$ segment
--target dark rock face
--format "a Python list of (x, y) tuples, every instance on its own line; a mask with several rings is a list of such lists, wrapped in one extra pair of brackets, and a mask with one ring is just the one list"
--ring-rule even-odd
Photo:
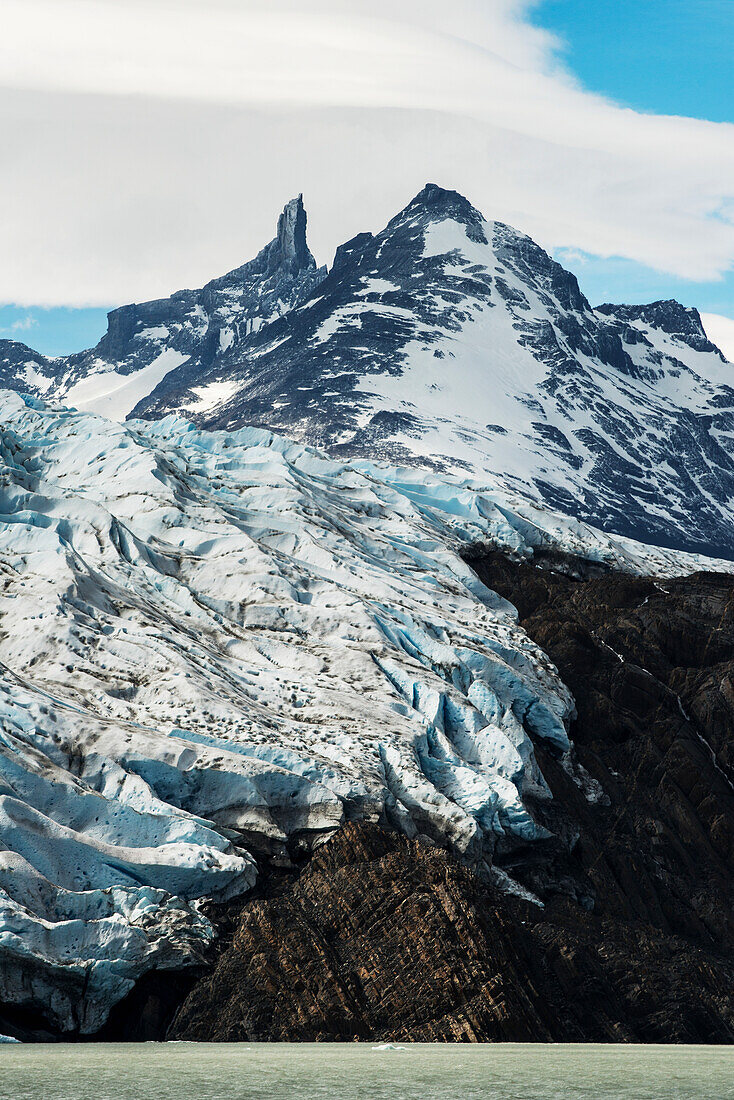
[(626, 927), (567, 906), (545, 920), (538, 907), (499, 893), (444, 851), (371, 826), (349, 824), (324, 846), (292, 889), (278, 897), (245, 905), (234, 940), (212, 973), (189, 993), (167, 1037), (193, 1041), (337, 1041), (390, 1039), (396, 1041), (650, 1041), (727, 1042), (734, 1038), (733, 962), (642, 926)]
[(524, 628), (550, 655), (574, 695), (578, 712), (572, 731), (577, 759), (605, 793), (609, 805), (589, 804), (549, 760), (556, 805), (575, 819), (579, 835), (573, 854), (593, 888), (595, 912), (654, 924), (662, 932), (691, 937), (704, 945), (734, 947), (734, 830), (734, 577), (703, 573), (662, 583), (615, 574), (579, 580), (557, 571), (510, 563), (497, 554), (473, 563), (480, 576), (517, 605)]
[(513, 969), (514, 961), (501, 916), (481, 903), (481, 887), (471, 874), (443, 851), (369, 825), (348, 824), (321, 849), (292, 888), (279, 897), (250, 903), (244, 910), (230, 949), (224, 954), (212, 976), (194, 989), (179, 1013), (168, 1037), (213, 1041), (264, 1040), (347, 1040), (386, 1036), (420, 1041), (531, 1038), (538, 1031), (539, 1020)]
[(694, 308), (686, 307), (674, 300), (665, 300), (643, 305), (621, 305), (603, 304), (597, 307), (597, 311), (607, 316), (626, 322), (641, 321), (645, 324), (679, 338), (695, 350), (714, 353), (721, 356), (720, 352), (706, 337), (699, 312)]
[(517, 605), (524, 627), (549, 653), (577, 699), (578, 717), (572, 730), (576, 758), (570, 767), (535, 746), (555, 799), (535, 809), (553, 835), (548, 841), (498, 856), (497, 865), (544, 903), (542, 907), (481, 880), (441, 849), (366, 826), (348, 825), (321, 849), (296, 882), (245, 906), (233, 940), (212, 974), (193, 989), (174, 1022), (172, 1036), (190, 1039), (336, 1039), (734, 1042), (734, 577), (705, 573), (663, 583), (604, 572), (597, 565), (557, 558), (539, 568), (486, 553), (471, 562), (484, 581)]

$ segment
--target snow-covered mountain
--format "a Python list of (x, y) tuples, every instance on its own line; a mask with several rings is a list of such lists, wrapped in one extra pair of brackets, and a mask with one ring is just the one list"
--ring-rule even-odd
[(143, 974), (198, 966), (215, 933), (202, 901), (224, 902), (249, 893), (264, 867), (291, 868), (347, 821), (373, 821), (446, 847), (503, 890), (539, 901), (514, 875), (518, 859), (542, 859), (558, 807), (547, 782), (557, 772), (589, 813), (609, 796), (580, 765), (569, 736), (575, 701), (549, 658), (518, 624), (515, 608), (483, 585), (464, 560), (473, 549), (502, 549), (516, 561), (572, 554), (594, 569), (668, 577), (701, 569), (732, 571), (734, 369), (706, 338), (698, 314), (673, 302), (590, 308), (574, 278), (524, 235), (483, 218), (461, 195), (429, 186), (378, 235), (364, 234), (338, 249), (332, 269), (318, 268), (306, 244), (306, 214), (300, 197), (284, 208), (275, 239), (252, 261), (202, 288), (111, 312), (108, 333), (94, 350), (50, 360), (15, 342), (0, 342), (0, 540), (0, 1008), (24, 1011), (57, 1033), (94, 1033)]
[(732, 557), (734, 388), (731, 365), (707, 338), (697, 312), (671, 301), (642, 306), (589, 306), (573, 277), (524, 235), (503, 224), (488, 222), (461, 195), (429, 185), (378, 234), (361, 234), (338, 249), (331, 271), (317, 267), (306, 244), (306, 218), (300, 198), (289, 203), (280, 219), (277, 237), (255, 260), (198, 290), (111, 312), (108, 333), (94, 350), (59, 360), (45, 359), (19, 343), (0, 341), (0, 382), (6, 386), (116, 417), (160, 418), (175, 410), (205, 428), (267, 427), (342, 458), (363, 457), (431, 467), (507, 488), (608, 530), (662, 545)]
[(731, 368), (704, 335), (697, 313), (670, 302), (641, 307), (589, 307), (574, 279), (526, 237), (503, 225), (486, 223), (462, 196), (429, 186), (376, 237), (366, 233), (338, 249), (331, 272), (317, 268), (306, 246), (305, 215), (300, 198), (285, 207), (275, 240), (253, 261), (199, 290), (112, 312), (108, 333), (93, 351), (59, 361), (40, 360), (8, 341), (2, 348), (6, 384), (100, 411), (158, 417), (177, 410), (208, 428), (263, 424), (345, 457), (364, 456), (427, 464), (484, 478), (489, 474), (550, 504), (614, 530), (688, 548), (730, 553), (732, 484), (730, 446), (734, 392), (729, 386)]
[(534, 756), (537, 742), (550, 749), (588, 800), (601, 793), (575, 761), (566, 730), (574, 702), (550, 661), (517, 624), (514, 608), (484, 587), (457, 552), (474, 544), (499, 546), (527, 558), (538, 548), (566, 550), (625, 570), (670, 575), (713, 564), (611, 538), (559, 515), (509, 503), (506, 494), (474, 491), (431, 472), (336, 460), (258, 428), (210, 434), (177, 417), (123, 424), (0, 392), (0, 1002), (40, 1013), (57, 1030), (94, 1031), (142, 973), (196, 965), (214, 932), (197, 901), (243, 895), (256, 881), (258, 858), (287, 863), (350, 819), (380, 820), (410, 835), (427, 834), (513, 889), (501, 866), (506, 856), (547, 836), (532, 809), (551, 796)]
[(108, 331), (95, 348), (64, 358), (46, 358), (13, 341), (0, 341), (0, 381), (4, 386), (57, 400), (121, 420), (177, 367), (194, 368), (194, 379), (233, 344), (235, 336), (245, 339), (300, 303), (326, 275), (326, 268), (318, 269), (306, 245), (306, 216), (300, 196), (285, 207), (278, 221), (276, 238), (256, 258), (199, 289), (179, 291), (169, 298), (118, 308), (108, 315)]

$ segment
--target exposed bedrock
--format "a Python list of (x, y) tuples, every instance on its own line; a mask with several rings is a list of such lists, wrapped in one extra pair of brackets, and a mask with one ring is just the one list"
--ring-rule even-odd
[[(652, 923), (662, 931), (732, 948), (732, 865), (734, 854), (734, 577), (707, 572), (662, 582), (614, 573), (580, 581), (561, 572), (510, 563), (499, 554), (474, 563), (478, 573), (517, 605), (523, 626), (550, 656), (575, 697), (578, 715), (572, 729), (577, 760), (603, 790), (609, 805), (582, 801), (562, 770), (538, 751), (554, 796), (553, 811), (575, 820), (580, 835), (573, 854), (593, 885), (595, 910), (618, 918)], [(529, 883), (535, 873), (527, 869), (523, 879)]]
[(214, 970), (195, 986), (176, 1017), (170, 1036), (198, 1040), (287, 1040), (332, 1039), (734, 1042), (734, 941), (732, 872), (734, 804), (732, 736), (734, 697), (734, 578), (710, 573), (661, 582), (586, 569), (582, 562), (557, 559), (546, 570), (487, 553), (471, 563), (484, 581), (518, 606), (523, 627), (547, 651), (576, 698), (575, 772), (537, 744), (538, 759), (555, 798), (538, 802), (533, 811), (553, 836), (496, 858), (543, 905), (506, 893), (424, 838), (410, 840), (372, 825), (347, 825), (320, 849), (298, 878), (270, 888), (242, 908), (234, 935)]

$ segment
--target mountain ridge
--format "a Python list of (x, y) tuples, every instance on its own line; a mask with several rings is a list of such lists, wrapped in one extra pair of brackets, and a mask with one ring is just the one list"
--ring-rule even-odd
[(734, 375), (720, 350), (708, 340), (697, 311), (673, 301), (591, 308), (574, 277), (527, 236), (500, 222), (490, 222), (461, 194), (429, 184), (378, 233), (360, 233), (337, 249), (332, 268), (318, 267), (307, 246), (305, 210), (300, 196), (285, 206), (275, 238), (256, 258), (199, 289), (111, 312), (109, 331), (95, 349), (60, 360), (45, 360), (22, 345), (0, 341), (0, 383), (106, 413), (155, 419), (177, 411), (208, 430), (257, 425), (322, 448), (341, 460), (355, 457), (428, 467), (507, 488), (608, 531), (663, 546), (723, 557), (734, 556), (734, 459)]

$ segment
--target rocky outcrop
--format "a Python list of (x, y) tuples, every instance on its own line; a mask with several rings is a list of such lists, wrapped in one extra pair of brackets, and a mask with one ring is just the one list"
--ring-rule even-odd
[(246, 905), (232, 943), (211, 977), (198, 985), (180, 1011), (169, 1036), (209, 1041), (268, 1040), (344, 1040), (384, 1037), (425, 1041), (549, 1037), (519, 979), (506, 923), (495, 909), (482, 903), (483, 887), (468, 870), (439, 848), (367, 825), (348, 824), (319, 851), (295, 885), (277, 897)]
[(536, 905), (503, 894), (424, 838), (412, 841), (370, 825), (347, 825), (323, 847), (294, 885), (273, 897), (248, 903), (243, 910), (234, 938), (212, 974), (194, 987), (176, 1017), (167, 1037), (192, 1041), (322, 1041), (383, 1040), (425, 1042), (530, 1041), (650, 1041), (727, 1042), (734, 1038), (733, 964), (713, 953), (645, 927), (628, 926), (570, 906), (556, 907), (551, 919)]
[(663, 582), (617, 574), (582, 579), (561, 571), (565, 563), (557, 561), (553, 570), (511, 563), (497, 554), (474, 562), (479, 574), (517, 605), (523, 626), (550, 656), (574, 694), (578, 713), (573, 728), (576, 757), (604, 793), (604, 803), (585, 810), (558, 768), (552, 782), (556, 803), (571, 811), (583, 828), (578, 844), (590, 846), (587, 872), (594, 889), (595, 907), (626, 918), (651, 921), (663, 931), (692, 936), (711, 944), (732, 944), (734, 777), (734, 582), (730, 575), (703, 573)]
[(732, 823), (734, 819), (734, 578), (705, 573), (664, 583), (606, 572), (600, 565), (556, 556), (537, 565), (515, 563), (498, 554), (482, 554), (471, 562), (488, 585), (517, 604), (524, 627), (547, 650), (576, 696), (575, 753), (564, 761), (540, 745), (535, 747), (554, 797), (534, 809), (551, 834), (547, 841), (496, 853), (495, 866), (527, 890), (525, 898), (506, 893), (424, 838), (409, 840), (371, 826), (347, 825), (317, 853), (301, 877), (244, 906), (232, 941), (212, 974), (193, 987), (170, 1031), (177, 1038), (216, 1040), (269, 1039), (525, 1040), (665, 1042), (734, 1042), (734, 909)]
[(714, 354), (724, 361), (723, 353), (707, 338), (698, 309), (687, 307), (674, 300), (665, 300), (643, 305), (624, 305), (602, 304), (597, 307), (596, 311), (625, 324), (640, 322), (645, 326), (663, 331), (679, 339), (695, 350)]
[(305, 271), (316, 269), (316, 263), (308, 248), (306, 237), (307, 216), (303, 203), (303, 197), (300, 193), (297, 198), (290, 201), (285, 207), (278, 220), (276, 241), (274, 242), (272, 265), (274, 269), (281, 268), (289, 270), (294, 277)]

